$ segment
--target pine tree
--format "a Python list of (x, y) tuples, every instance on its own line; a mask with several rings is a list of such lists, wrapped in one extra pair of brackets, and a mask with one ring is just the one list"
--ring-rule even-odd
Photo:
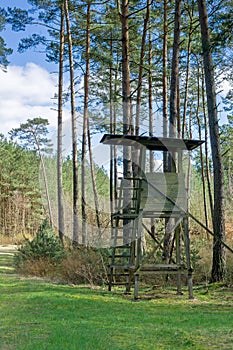
[(19, 128), (12, 129), (9, 133), (12, 140), (15, 139), (20, 141), (25, 149), (34, 150), (39, 156), (41, 164), (46, 194), (48, 208), (49, 214), (49, 219), (51, 224), (53, 223), (53, 219), (52, 210), (47, 179), (46, 171), (44, 161), (43, 154), (50, 153), (51, 151), (51, 146), (52, 146), (51, 142), (47, 137), (48, 131), (47, 127), (49, 123), (47, 119), (42, 118), (38, 117), (33, 119), (28, 119), (26, 123), (22, 123)]
[(213, 261), (211, 279), (212, 282), (222, 281), (225, 275), (226, 263), (226, 257), (225, 248), (222, 243), (226, 241), (225, 232), (225, 209), (224, 186), (224, 174), (221, 151), (220, 142), (217, 109), (215, 84), (214, 73), (214, 68), (212, 60), (211, 44), (209, 30), (207, 8), (205, 0), (198, 0), (199, 18), (201, 30), (202, 40), (203, 59), (204, 63), (205, 77), (209, 124), (211, 148), (212, 152), (212, 157), (214, 172), (214, 203), (213, 228), (214, 232), (213, 253)]

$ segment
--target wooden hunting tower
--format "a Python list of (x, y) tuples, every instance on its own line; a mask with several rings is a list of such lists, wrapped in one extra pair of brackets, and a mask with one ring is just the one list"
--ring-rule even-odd
[[(111, 155), (115, 154), (112, 149), (119, 147), (130, 150), (131, 158), (125, 161), (131, 164), (131, 173), (123, 171), (123, 175), (114, 185), (115, 197), (115, 202), (112, 206), (111, 221), (112, 226), (111, 233), (111, 245), (112, 253), (109, 268), (109, 291), (113, 285), (124, 284), (126, 288), (126, 292), (130, 292), (130, 287), (134, 284), (134, 299), (138, 298), (140, 276), (147, 274), (177, 274), (177, 293), (181, 294), (181, 276), (185, 274), (187, 279), (189, 298), (193, 298), (192, 277), (192, 269), (190, 257), (190, 246), (188, 222), (188, 188), (183, 169), (183, 152), (192, 150), (201, 145), (204, 141), (157, 137), (105, 134), (100, 142), (111, 146)], [(170, 172), (153, 172), (147, 171), (147, 150), (160, 152), (167, 155), (167, 159), (170, 159)], [(174, 232), (175, 257), (171, 256), (166, 260), (161, 257), (161, 263), (157, 261), (158, 253), (155, 260), (155, 253), (164, 248), (165, 233), (169, 233)], [(153, 229), (156, 219), (164, 223), (164, 234), (161, 240)], [(149, 254), (145, 249), (145, 234), (149, 235), (153, 243)], [(181, 254), (183, 245), (183, 254)]]

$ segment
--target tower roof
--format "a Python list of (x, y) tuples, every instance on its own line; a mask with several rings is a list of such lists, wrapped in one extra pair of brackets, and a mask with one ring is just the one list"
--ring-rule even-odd
[(119, 145), (139, 147), (140, 145), (145, 146), (148, 150), (159, 151), (171, 151), (188, 150), (192, 150), (198, 147), (206, 141), (200, 140), (183, 139), (173, 138), (158, 137), (144, 136), (129, 135), (111, 134), (104, 134), (100, 142), (101, 143), (111, 145)]

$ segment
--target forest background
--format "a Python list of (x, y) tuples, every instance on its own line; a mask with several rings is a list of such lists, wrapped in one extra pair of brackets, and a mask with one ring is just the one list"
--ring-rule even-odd
[[(51, 148), (47, 115), (28, 116), (21, 125), (12, 127), (9, 136), (1, 135), (1, 177), (0, 181), (1, 203), (0, 214), (1, 236), (15, 241), (20, 235), (29, 234), (34, 235), (42, 221), (47, 217), (52, 221), (57, 221), (60, 238), (67, 234), (74, 242), (85, 243), (85, 236), (88, 224), (93, 230), (109, 225), (109, 218), (105, 211), (105, 201), (109, 196), (109, 181), (110, 161), (102, 158), (94, 163), (93, 152), (101, 133), (134, 133), (138, 135), (168, 136), (170, 132), (164, 121), (171, 122), (176, 137), (204, 139), (206, 144), (192, 156), (192, 182), (190, 212), (213, 231), (214, 212), (217, 204), (215, 193), (213, 154), (210, 143), (209, 125), (211, 118), (207, 97), (202, 35), (200, 28), (200, 9), (195, 1), (148, 1), (144, 3), (137, 1), (107, 1), (100, 3), (93, 1), (27, 1), (27, 8), (1, 8), (1, 29), (12, 27), (13, 31), (23, 33), (18, 47), (19, 53), (33, 50), (34, 55), (45, 54), (47, 61), (52, 63), (57, 90), (54, 96), (48, 95), (49, 101), (52, 97), (57, 116), (57, 144), (55, 152)], [(208, 49), (212, 55), (217, 98), (218, 119), (223, 116), (220, 120), (218, 132), (221, 149), (221, 158), (224, 171), (224, 215), (228, 229), (219, 235), (228, 244), (232, 243), (232, 139), (233, 135), (232, 94), (230, 87), (232, 83), (232, 1), (198, 1), (199, 5), (206, 5), (208, 14), (211, 45)], [(191, 222), (191, 230), (199, 250), (211, 249), (212, 240), (205, 231)], [(1, 67), (6, 71), (11, 52), (7, 42), (1, 39)], [(55, 193), (54, 187), (46, 182), (48, 169), (51, 169), (51, 178), (57, 177), (55, 201), (56, 215), (52, 209), (49, 191)], [(64, 133), (64, 110), (69, 104), (71, 112), (69, 130)], [(60, 194), (64, 192), (68, 201), (68, 212), (73, 214), (64, 220), (64, 198)], [(64, 134), (68, 135), (71, 151), (64, 152)], [(106, 151), (98, 147), (95, 155), (106, 155)], [(230, 90), (223, 95), (221, 90), (227, 86)], [(43, 189), (38, 178), (38, 172), (42, 177)], [(156, 161), (153, 155), (149, 162)], [(215, 278), (221, 280), (222, 274)]]

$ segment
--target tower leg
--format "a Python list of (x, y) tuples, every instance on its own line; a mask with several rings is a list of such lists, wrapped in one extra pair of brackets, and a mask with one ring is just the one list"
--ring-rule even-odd
[[(136, 242), (136, 263), (135, 268), (136, 272), (137, 270), (140, 266), (141, 258), (142, 258), (141, 253), (142, 255), (141, 244), (141, 237), (140, 234)], [(138, 275), (137, 272), (134, 275), (134, 300), (136, 300), (138, 299), (139, 287), (139, 273)]]
[(108, 288), (108, 291), (111, 291), (112, 287), (113, 277), (113, 269), (111, 266), (109, 276)]
[(181, 259), (181, 255), (180, 238), (180, 227), (177, 227), (175, 231), (176, 239), (176, 263), (179, 269), (178, 268), (177, 275), (177, 295), (181, 295), (183, 294), (182, 291), (181, 272), (180, 268)]
[(140, 275), (136, 274), (134, 276), (134, 300), (137, 300), (138, 299), (139, 283), (139, 276)]
[(187, 267), (188, 272), (187, 281), (188, 287), (189, 299), (193, 299), (193, 291), (192, 274), (192, 270), (190, 252), (190, 244), (189, 231), (188, 222), (188, 218), (186, 215), (184, 218), (184, 240), (186, 257)]

